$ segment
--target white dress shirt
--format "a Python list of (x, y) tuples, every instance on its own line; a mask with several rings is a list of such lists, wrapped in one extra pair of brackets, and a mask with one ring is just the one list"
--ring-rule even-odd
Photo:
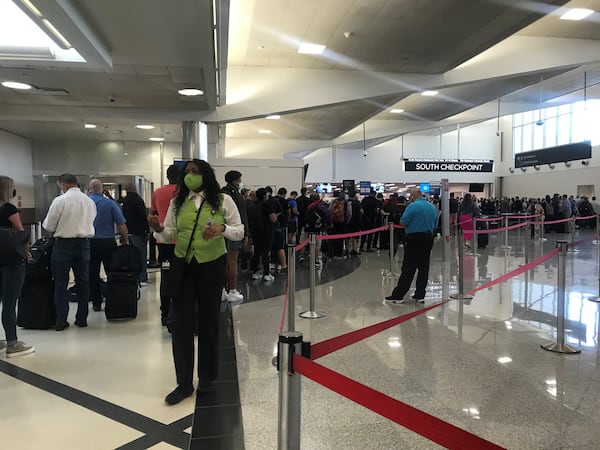
[(64, 238), (90, 238), (94, 236), (95, 230), (93, 225), (96, 214), (96, 207), (94, 202), (77, 187), (72, 187), (65, 193), (55, 198), (51, 204), (46, 217), (43, 223), (43, 227), (50, 232), (53, 232), (55, 237)]
[[(222, 236), (231, 241), (241, 241), (244, 237), (244, 227), (237, 206), (230, 196), (221, 194), (223, 212), (225, 220), (225, 230)], [(174, 198), (170, 203), (163, 225), (164, 229), (160, 232), (154, 232), (154, 237), (161, 242), (171, 242), (175, 240), (177, 236), (177, 228)], [(194, 199), (196, 208), (199, 208), (204, 198), (204, 192), (196, 193), (191, 191), (187, 199)]]

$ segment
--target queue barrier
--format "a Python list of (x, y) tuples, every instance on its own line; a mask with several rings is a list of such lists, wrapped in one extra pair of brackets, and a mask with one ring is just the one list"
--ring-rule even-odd
[[(355, 381), (339, 373), (316, 363), (315, 360), (370, 337), (448, 303), (451, 300), (443, 300), (427, 307), (313, 344), (303, 342), (301, 333), (291, 332), (281, 334), (278, 347), (279, 391), (279, 410), (278, 449), (299, 450), (300, 446), (300, 374), (341, 395), (407, 428), (432, 441), (451, 449), (473, 448), (490, 449), (499, 449), (504, 448)], [(599, 237), (596, 231), (592, 237), (570, 244), (565, 241), (558, 242), (555, 249), (516, 269), (500, 277), (476, 287), (466, 294), (472, 294), (504, 282), (537, 266), (559, 255), (558, 283), (559, 301), (557, 316), (557, 343), (542, 345), (544, 349), (561, 353), (574, 353), (580, 351), (564, 343), (565, 323), (565, 299), (566, 257), (568, 247), (577, 245)]]

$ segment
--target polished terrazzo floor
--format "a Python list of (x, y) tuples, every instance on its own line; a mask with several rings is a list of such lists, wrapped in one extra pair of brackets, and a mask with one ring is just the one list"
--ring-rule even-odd
[[(500, 285), (478, 292), (470, 303), (451, 302), (416, 318), (320, 359), (319, 363), (384, 393), (504, 447), (520, 449), (598, 448), (600, 418), (595, 412), (600, 406), (600, 354), (598, 350), (599, 306), (586, 300), (588, 296), (598, 294), (598, 246), (589, 241), (567, 259), (567, 341), (583, 350), (580, 355), (559, 355), (542, 350), (539, 345), (556, 339), (556, 297), (557, 257)], [(276, 449), (277, 400), (277, 375), (269, 363), (273, 354), (281, 311), (282, 298), (234, 307), (240, 386), (247, 449)], [(308, 380), (303, 380), (302, 421), (302, 449), (358, 449), (439, 448), (436, 444)], [(296, 325), (308, 341), (318, 342), (422, 307), (412, 302), (391, 306), (381, 303), (398, 279), (381, 276), (388, 266), (384, 255), (361, 255), (362, 265), (349, 276), (317, 287), (317, 305), (328, 317), (316, 320), (296, 319)], [(510, 236), (511, 250), (499, 250), (502, 239), (492, 234), (489, 247), (465, 258), (466, 291), (513, 270), (553, 249), (557, 239), (570, 236), (549, 234), (546, 241), (527, 241), (516, 232)], [(449, 281), (444, 284), (440, 242), (435, 245), (426, 306), (442, 299), (445, 286), (456, 293), (456, 247), (452, 248), (452, 262), (447, 269)], [(303, 290), (297, 294), (297, 311), (306, 309), (309, 294)], [(577, 239), (588, 237), (590, 233), (578, 233)]]
[[(598, 246), (589, 241), (567, 257), (567, 341), (583, 349), (580, 355), (559, 355), (543, 351), (539, 345), (555, 339), (557, 258), (502, 284), (479, 292), (470, 303), (450, 303), (319, 360), (325, 366), (504, 447), (524, 449), (598, 448), (600, 417), (595, 413), (600, 405), (600, 355), (598, 351), (599, 307), (585, 298), (598, 294)], [(217, 410), (192, 398), (174, 407), (165, 406), (162, 400), (174, 383), (169, 334), (159, 326), (157, 285), (144, 287), (138, 318), (133, 322), (107, 323), (102, 313), (91, 313), (87, 330), (72, 327), (64, 332), (21, 330), (18, 337), (36, 346), (37, 353), (9, 360), (0, 356), (0, 448), (37, 449), (188, 448), (195, 410), (211, 418)], [(226, 345), (235, 345), (237, 374), (228, 373), (223, 383), (229, 393), (238, 379), (242, 417), (241, 424), (221, 415), (220, 432), (232, 434), (219, 448), (275, 449), (277, 428), (277, 374), (271, 363), (280, 322), (285, 283), (279, 279), (270, 285), (256, 283), (241, 274), (240, 285), (251, 300), (233, 307), (233, 333)], [(362, 254), (359, 261), (331, 260), (318, 273), (317, 304), (328, 316), (317, 320), (295, 319), (306, 339), (316, 342), (421, 308), (410, 300), (404, 305), (385, 306), (382, 301), (398, 279), (382, 275), (388, 267), (387, 252)], [(303, 380), (302, 421), (302, 449), (361, 449), (438, 448), (434, 443), (308, 380)], [(502, 239), (492, 234), (489, 247), (465, 258), (466, 290), (497, 277), (553, 249), (557, 238), (570, 236), (551, 234), (546, 241), (529, 242), (516, 232), (510, 235), (511, 251), (501, 250)], [(442, 265), (440, 243), (435, 243), (426, 306), (457, 290), (456, 248), (453, 243), (451, 263)], [(307, 283), (300, 281), (296, 298), (296, 312), (308, 308)], [(300, 269), (299, 279), (307, 279), (307, 269)], [(16, 368), (22, 371), (15, 376), (9, 374)]]

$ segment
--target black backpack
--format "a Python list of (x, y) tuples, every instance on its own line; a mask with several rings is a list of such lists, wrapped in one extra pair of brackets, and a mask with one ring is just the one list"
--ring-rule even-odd
[(331, 220), (329, 210), (321, 204), (316, 204), (312, 209), (307, 210), (304, 221), (304, 227), (307, 233), (317, 233), (326, 231), (331, 225)]

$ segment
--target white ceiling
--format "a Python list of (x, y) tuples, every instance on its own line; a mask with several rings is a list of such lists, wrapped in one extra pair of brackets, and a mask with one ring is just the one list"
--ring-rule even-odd
[[(340, 79), (350, 72), (371, 71), (386, 80), (392, 74), (412, 74), (417, 81), (411, 86), (399, 84), (396, 92), (359, 97), (348, 91), (338, 103), (319, 101), (319, 94), (340, 88), (331, 80), (304, 94), (316, 99), (309, 108), (270, 109), (267, 102), (257, 102), (250, 92), (245, 101), (257, 119), (226, 124), (226, 138), (237, 142), (260, 140), (330, 142), (370, 120), (394, 122), (400, 135), (403, 123), (421, 121), (442, 126), (445, 119), (502, 97), (502, 101), (527, 104), (539, 101), (539, 81), (543, 75), (543, 100), (559, 97), (582, 88), (585, 70), (589, 87), (600, 82), (600, 67), (592, 64), (582, 67), (556, 65), (522, 73), (516, 65), (511, 75), (493, 78), (483, 77), (455, 85), (439, 85), (440, 95), (430, 98), (419, 95), (420, 79), (443, 74), (513, 35), (600, 41), (599, 14), (595, 14), (582, 23), (557, 20), (562, 7), (585, 7), (600, 11), (600, 0), (551, 0), (532, 2), (492, 0), (216, 0), (219, 11), (230, 11), (229, 41), (219, 47), (230, 56), (220, 60), (224, 83), (225, 68), (250, 67), (264, 68), (262, 83), (268, 87), (289, 70), (309, 70), (318, 81), (319, 73), (336, 71)], [(32, 92), (17, 92), (0, 87), (0, 128), (36, 140), (142, 140), (159, 135), (169, 142), (181, 141), (181, 120), (198, 120), (208, 113), (219, 112), (211, 0), (120, 0), (31, 0), (57, 26), (89, 62), (84, 65), (0, 60), (0, 81), (9, 79), (31, 83), (38, 88)], [(321, 56), (299, 55), (296, 46), (303, 41), (327, 44), (327, 51)], [(199, 87), (207, 93), (203, 97), (187, 98), (177, 95), (178, 88)], [(134, 129), (136, 123), (150, 123), (157, 127), (152, 132)], [(407, 110), (405, 115), (393, 116), (387, 112), (392, 105)], [(282, 113), (282, 120), (272, 121), (260, 118), (272, 113)], [(296, 143), (295, 156), (313, 148)], [(97, 130), (83, 130), (84, 122), (97, 123)], [(389, 138), (390, 133), (372, 138), (375, 143)], [(271, 129), (271, 135), (258, 135), (259, 129)], [(261, 157), (259, 150), (240, 157)], [(220, 36), (227, 36), (226, 30), (218, 30)]]

